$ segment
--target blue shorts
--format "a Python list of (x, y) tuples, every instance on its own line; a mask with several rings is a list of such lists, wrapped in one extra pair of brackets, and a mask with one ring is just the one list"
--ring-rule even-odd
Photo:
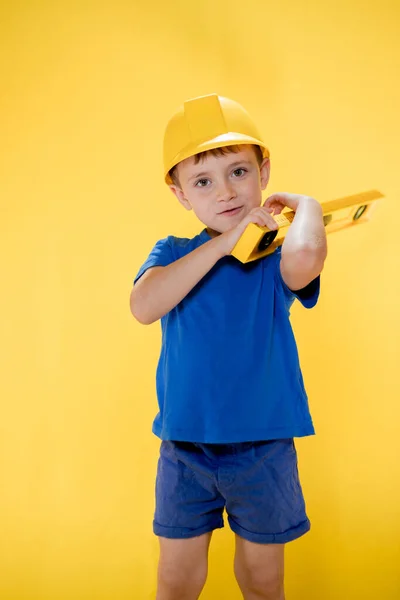
[(236, 534), (250, 541), (263, 544), (270, 543), (285, 543), (300, 537), (310, 529), (310, 523), (305, 511), (305, 505), (297, 469), (297, 455), (293, 439), (281, 439), (268, 441), (227, 444), (208, 444), (185, 442), (162, 441), (156, 480), (156, 505), (153, 527), (155, 535), (168, 538), (188, 538), (198, 536), (224, 526), (223, 512), (226, 508), (230, 527)]

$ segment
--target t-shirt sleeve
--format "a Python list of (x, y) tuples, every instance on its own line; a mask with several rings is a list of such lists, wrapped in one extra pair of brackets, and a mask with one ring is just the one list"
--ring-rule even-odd
[(172, 247), (168, 237), (164, 239), (160, 240), (156, 243), (146, 261), (141, 267), (134, 280), (133, 284), (135, 285), (142, 275), (150, 268), (158, 266), (162, 266), (164, 267), (170, 264), (175, 261), (173, 254)]
[(288, 311), (296, 298), (305, 308), (310, 309), (314, 307), (318, 302), (320, 291), (320, 274), (305, 287), (299, 290), (294, 291), (289, 288), (283, 280), (280, 268), (281, 256), (281, 246), (274, 252), (275, 258), (275, 284), (278, 291), (283, 295)]

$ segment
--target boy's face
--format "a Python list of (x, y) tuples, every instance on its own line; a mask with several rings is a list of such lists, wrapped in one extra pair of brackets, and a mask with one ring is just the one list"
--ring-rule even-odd
[(259, 166), (254, 149), (251, 145), (242, 145), (240, 152), (216, 156), (208, 154), (196, 165), (193, 156), (179, 163), (177, 170), (180, 185), (171, 185), (170, 188), (184, 207), (189, 210), (193, 209), (200, 221), (216, 234), (225, 232), (235, 227), (246, 215), (251, 209), (260, 206), (262, 198), (261, 193), (266, 187), (269, 179), (270, 166), (269, 159), (265, 159)]

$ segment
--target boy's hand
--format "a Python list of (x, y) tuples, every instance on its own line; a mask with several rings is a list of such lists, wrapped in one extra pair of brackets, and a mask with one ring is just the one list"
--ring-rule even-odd
[(222, 255), (225, 256), (230, 254), (246, 228), (251, 222), (261, 226), (265, 226), (272, 230), (278, 229), (278, 226), (275, 220), (271, 214), (271, 209), (267, 209), (264, 204), (263, 206), (257, 207), (251, 210), (236, 227), (222, 234), (217, 238), (220, 245)]
[(285, 207), (291, 208), (295, 213), (300, 203), (303, 200), (308, 200), (309, 197), (301, 195), (293, 194), (284, 192), (282, 193), (277, 193), (269, 196), (263, 206), (272, 214), (280, 214)]

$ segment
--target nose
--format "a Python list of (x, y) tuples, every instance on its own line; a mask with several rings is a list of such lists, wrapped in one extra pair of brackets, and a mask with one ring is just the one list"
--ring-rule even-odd
[(236, 197), (236, 193), (233, 185), (228, 181), (222, 181), (219, 185), (217, 191), (217, 201), (220, 202), (228, 202)]

